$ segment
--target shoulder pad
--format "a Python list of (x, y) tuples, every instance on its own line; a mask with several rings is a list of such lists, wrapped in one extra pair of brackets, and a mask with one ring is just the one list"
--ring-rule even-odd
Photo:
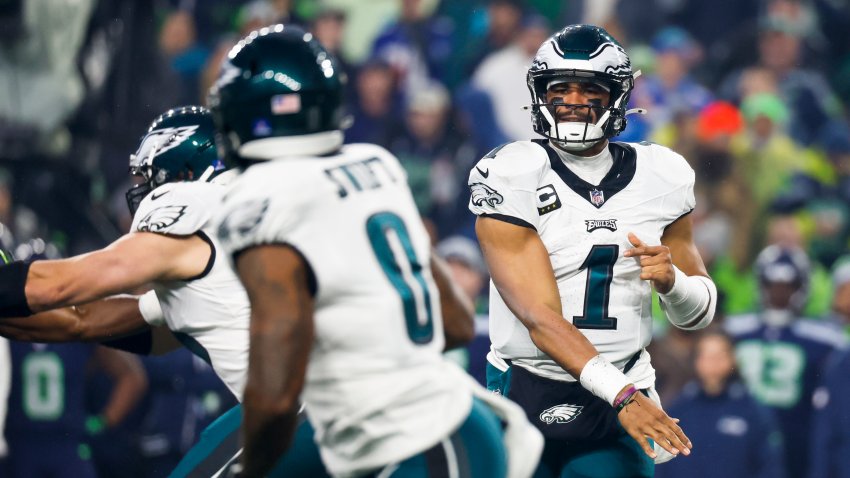
[(634, 148), (638, 154), (638, 160), (652, 167), (658, 175), (667, 178), (673, 182), (694, 182), (695, 177), (695, 173), (693, 169), (683, 156), (667, 147), (652, 143), (641, 142), (643, 143), (625, 143)]
[(134, 217), (133, 224), (131, 230), (137, 232), (152, 232), (177, 235), (191, 235), (204, 227), (212, 217), (213, 210), (220, 201), (225, 188), (217, 184), (197, 182), (179, 182), (166, 184), (154, 190), (142, 201)]
[(537, 178), (541, 173), (545, 164), (549, 161), (546, 151), (539, 145), (531, 141), (515, 141), (495, 148), (481, 159), (470, 172), (470, 182), (486, 179), (492, 175), (504, 178), (508, 178), (531, 175)]
[(838, 327), (825, 323), (819, 322), (815, 319), (800, 318), (793, 323), (792, 327), (795, 333), (802, 338), (806, 339), (836, 348), (842, 349), (847, 347), (847, 343), (842, 330)]
[(760, 322), (756, 314), (743, 314), (741, 315), (735, 315), (727, 317), (723, 324), (724, 331), (734, 337), (757, 331), (760, 326)]

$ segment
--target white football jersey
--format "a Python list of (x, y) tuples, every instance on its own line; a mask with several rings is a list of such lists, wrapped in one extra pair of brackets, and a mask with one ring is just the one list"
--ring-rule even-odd
[(372, 144), (345, 145), (339, 153), (324, 157), (286, 158), (250, 166), (233, 184), (224, 201), (219, 236), (228, 255), (262, 244), (286, 244), (298, 250), (316, 278), (315, 311), (315, 335), (302, 397), (326, 465), (333, 474), (346, 474), (386, 465), (428, 449), (456, 429), (471, 411), (471, 391), (447, 371), (441, 356), (444, 343), (440, 302), (430, 269), (430, 241), (414, 203), (405, 174), (397, 159), (385, 150)]
[(157, 282), (153, 287), (159, 300), (167, 326), (184, 345), (197, 355), (209, 362), (217, 374), (240, 401), (246, 380), (249, 340), (250, 303), (241, 282), (232, 270), (222, 251), (210, 220), (227, 189), (222, 183), (197, 181), (167, 183), (149, 193), (141, 203), (135, 215), (131, 230), (137, 232), (148, 232), (180, 236), (198, 235), (209, 244), (213, 251), (206, 269), (198, 277), (184, 281)]
[[(631, 359), (633, 365), (627, 375), (641, 388), (654, 385), (654, 373), (644, 348), (651, 341), (651, 285), (640, 278), (639, 259), (623, 257), (624, 251), (632, 247), (626, 235), (631, 231), (647, 244), (659, 244), (664, 228), (694, 208), (694, 172), (681, 156), (664, 147), (652, 144), (610, 143), (614, 163), (610, 171), (597, 186), (589, 184), (571, 171), (546, 141), (521, 141), (507, 144), (484, 157), (470, 172), (469, 183), (471, 189), (470, 210), (478, 216), (489, 216), (536, 230), (548, 251), (561, 297), (563, 316), (581, 330), (603, 356), (622, 370)], [(525, 327), (510, 311), (491, 281), (490, 308), (491, 340), (494, 352), (499, 358), (510, 359), (540, 375), (555, 379), (571, 381), (575, 379), (535, 346)]]

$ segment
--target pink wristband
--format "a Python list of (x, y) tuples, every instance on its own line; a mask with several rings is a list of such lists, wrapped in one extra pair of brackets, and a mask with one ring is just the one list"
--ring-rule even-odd
[(613, 406), (618, 413), (630, 402), (630, 398), (637, 392), (637, 390), (634, 385), (630, 385), (627, 389), (616, 398), (613, 404)]

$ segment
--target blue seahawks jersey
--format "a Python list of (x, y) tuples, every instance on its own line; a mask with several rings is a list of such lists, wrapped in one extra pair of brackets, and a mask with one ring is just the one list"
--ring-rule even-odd
[[(755, 314), (730, 318), (725, 327), (735, 340), (736, 356), (741, 374), (754, 397), (761, 403), (773, 409), (786, 442), (792, 445), (809, 437), (812, 414), (812, 395), (820, 381), (831, 352), (846, 346), (840, 329), (808, 319), (798, 319), (785, 327), (772, 327), (765, 324)], [(803, 476), (807, 462), (807, 446), (799, 446), (786, 456), (790, 476)]]
[(6, 436), (10, 442), (32, 439), (45, 440), (51, 437), (74, 440), (84, 437), (86, 367), (94, 352), (96, 345), (75, 343), (63, 344), (41, 344), (10, 341), (10, 349), (12, 361), (12, 384), (9, 400), (9, 412), (6, 427)]

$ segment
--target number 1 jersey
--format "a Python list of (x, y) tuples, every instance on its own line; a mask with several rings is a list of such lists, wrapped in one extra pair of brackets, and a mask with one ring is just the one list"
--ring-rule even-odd
[[(598, 185), (589, 184), (570, 170), (548, 142), (535, 140), (509, 143), (485, 156), (470, 172), (469, 185), (471, 189), (470, 210), (476, 215), (505, 221), (536, 230), (548, 251), (561, 299), (563, 316), (580, 330), (604, 357), (622, 370), (631, 361), (629, 377), (640, 388), (654, 385), (654, 372), (643, 349), (651, 341), (651, 285), (640, 278), (639, 259), (623, 257), (624, 251), (631, 246), (626, 235), (631, 231), (647, 244), (659, 244), (664, 228), (694, 208), (694, 172), (681, 156), (664, 147), (652, 144), (610, 143), (608, 147), (613, 157), (613, 166)], [(490, 308), (490, 335), (494, 352), (499, 358), (510, 359), (539, 375), (553, 379), (571, 381), (576, 380), (535, 346), (523, 324), (512, 314), (491, 281)]]

